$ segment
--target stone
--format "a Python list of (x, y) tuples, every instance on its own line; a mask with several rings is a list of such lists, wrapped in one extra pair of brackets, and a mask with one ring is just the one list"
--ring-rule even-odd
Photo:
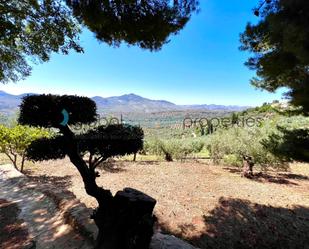
[(150, 249), (199, 249), (180, 239), (175, 237), (175, 236), (160, 234), (162, 233), (156, 233), (152, 238)]

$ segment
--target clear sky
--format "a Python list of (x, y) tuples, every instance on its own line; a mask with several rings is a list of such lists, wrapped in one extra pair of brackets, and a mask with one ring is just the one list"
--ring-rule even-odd
[(201, 0), (201, 12), (194, 15), (185, 28), (176, 36), (172, 36), (170, 42), (160, 52), (151, 52), (123, 45), (119, 48), (114, 48), (97, 41), (89, 31), (85, 30), (81, 36), (81, 43), (85, 51), (84, 55), (72, 52), (68, 55), (53, 54), (49, 63), (34, 65), (32, 75), (24, 81), (0, 86), (0, 90), (16, 94), (27, 92), (42, 93), (73, 94), (105, 97), (133, 93), (152, 99), (163, 99), (179, 104), (214, 104), (237, 105), (257, 105), (277, 99), (281, 100), (281, 92), (273, 94), (254, 89), (248, 81), (255, 74), (243, 65), (249, 54), (239, 51), (239, 35), (244, 29), (247, 21), (256, 22), (257, 18), (252, 14), (252, 8), (256, 6), (257, 0)]

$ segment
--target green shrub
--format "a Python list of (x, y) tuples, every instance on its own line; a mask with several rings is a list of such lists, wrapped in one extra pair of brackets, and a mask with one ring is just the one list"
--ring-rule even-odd
[(262, 141), (263, 145), (270, 151), (274, 154), (278, 156), (283, 157), (288, 161), (296, 160), (299, 161), (309, 162), (309, 119), (302, 116), (293, 116), (295, 117), (284, 118), (280, 119), (277, 124), (277, 130), (274, 132), (267, 138)]
[(204, 146), (204, 142), (201, 139), (197, 138), (178, 139), (172, 138), (173, 139), (164, 140), (156, 138), (144, 141), (144, 149), (147, 153), (160, 156), (164, 156), (166, 161), (172, 161), (173, 159), (180, 160), (184, 159), (190, 155), (195, 154), (193, 153), (198, 153), (202, 150)]
[(144, 141), (144, 145), (143, 150), (145, 154), (159, 155), (160, 157), (162, 154), (161, 145), (162, 141), (156, 138), (153, 138), (149, 139), (145, 139)]
[(0, 152), (5, 154), (10, 160), (12, 162), (16, 169), (18, 169), (18, 157), (20, 157), (20, 171), (23, 172), (24, 162), (26, 158), (26, 151), (32, 142), (38, 139), (43, 138), (51, 137), (51, 133), (45, 129), (30, 127), (29, 126), (17, 125), (13, 127), (7, 127), (3, 125), (0, 125)]
[[(241, 165), (242, 160), (244, 156), (252, 157), (255, 165), (259, 165), (263, 168), (267, 168), (269, 166), (276, 168), (287, 169), (287, 164), (283, 157), (277, 156), (275, 155), (264, 146), (262, 142), (264, 139), (268, 138), (270, 134), (277, 131), (275, 120), (266, 122), (260, 127), (244, 127), (246, 128), (235, 127), (228, 129), (221, 129), (217, 131), (213, 134), (207, 137), (206, 141), (206, 145), (214, 162), (218, 163), (225, 159), (225, 161), (232, 161), (232, 165)], [(231, 158), (229, 158), (229, 155), (235, 155)]]
[(240, 167), (242, 166), (242, 158), (239, 157), (239, 155), (233, 154), (227, 154), (229, 155), (224, 155), (223, 157), (223, 161), (225, 165)]

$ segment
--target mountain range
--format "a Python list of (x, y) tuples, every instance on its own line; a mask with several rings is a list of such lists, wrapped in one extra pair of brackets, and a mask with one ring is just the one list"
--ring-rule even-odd
[[(153, 100), (145, 98), (132, 93), (119, 96), (109, 97), (105, 98), (97, 96), (91, 98), (96, 102), (99, 113), (151, 113), (155, 112), (176, 111), (200, 110), (219, 111), (240, 111), (244, 110), (248, 108), (248, 106), (232, 106), (208, 104), (200, 105), (177, 105), (171, 102), (164, 100)], [(0, 91), (0, 112), (6, 114), (11, 114), (17, 111), (23, 97), (32, 93), (26, 93), (18, 95), (14, 95), (7, 93), (3, 91)]]

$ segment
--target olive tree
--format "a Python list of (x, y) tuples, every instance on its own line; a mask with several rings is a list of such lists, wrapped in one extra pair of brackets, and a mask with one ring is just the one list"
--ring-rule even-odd
[(157, 156), (163, 156), (166, 161), (181, 160), (186, 159), (188, 156), (201, 152), (204, 146), (204, 142), (198, 138), (191, 138), (181, 139), (173, 138), (168, 140), (164, 139), (152, 138), (154, 139), (149, 139), (145, 141), (144, 151)]
[(277, 131), (275, 121), (264, 122), (262, 127), (247, 127), (241, 128), (236, 126), (228, 129), (221, 129), (206, 138), (206, 144), (211, 156), (215, 163), (219, 163), (222, 159), (227, 163), (243, 167), (243, 176), (250, 177), (253, 175), (253, 167), (257, 165), (266, 170), (269, 167), (284, 169), (288, 168), (287, 160), (283, 157), (275, 154), (264, 145), (264, 140), (269, 138), (268, 137), (272, 134)]

